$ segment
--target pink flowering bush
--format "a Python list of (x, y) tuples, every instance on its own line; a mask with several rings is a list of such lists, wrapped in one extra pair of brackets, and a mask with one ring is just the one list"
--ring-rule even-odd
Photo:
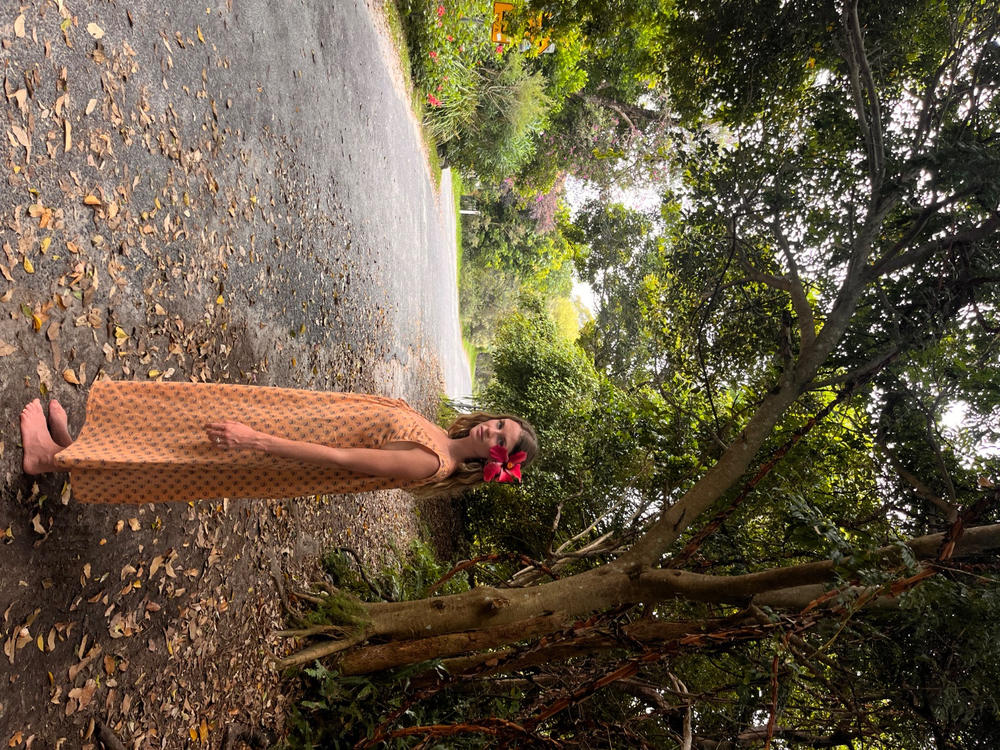
[(492, 2), (484, 0), (399, 0), (399, 9), (405, 23), (414, 81), (424, 92), (433, 92), (441, 103), (435, 117), (452, 108), (467, 112), (471, 107), (469, 100), (475, 100), (474, 70), (491, 56), (492, 48), (489, 23), (492, 18)]

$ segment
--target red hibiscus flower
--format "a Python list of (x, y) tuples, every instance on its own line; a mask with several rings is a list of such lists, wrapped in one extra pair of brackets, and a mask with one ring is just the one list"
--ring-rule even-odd
[(432, 106), (437, 107), (441, 106), (442, 104), (441, 100), (440, 100), (432, 94), (428, 93), (427, 97), (428, 101)]
[(428, 53), (431, 59), (436, 61), (438, 54), (436, 51), (432, 50)]
[(490, 448), (490, 456), (484, 467), (483, 473), (484, 481), (488, 482), (495, 480), (501, 482), (511, 482), (515, 480), (521, 483), (521, 464), (527, 456), (526, 452), (520, 451), (509, 457), (505, 447), (497, 445)]
[(440, 19), (441, 16), (442, 18), (445, 13), (445, 9), (444, 5), (439, 5), (437, 9), (437, 14)]

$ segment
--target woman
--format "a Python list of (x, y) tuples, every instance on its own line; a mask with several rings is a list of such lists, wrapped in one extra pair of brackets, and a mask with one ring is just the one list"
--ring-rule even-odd
[(83, 502), (136, 503), (241, 497), (257, 498), (358, 492), (397, 487), (432, 492), (445, 492), (496, 478), (501, 481), (520, 480), (520, 465), (531, 463), (537, 452), (537, 438), (530, 424), (514, 416), (477, 413), (460, 416), (446, 432), (411, 409), (404, 401), (376, 396), (236, 385), (105, 381), (94, 384), (88, 397), (86, 421), (76, 442), (69, 435), (66, 412), (56, 400), (50, 401), (48, 424), (39, 399), (27, 404), (20, 417), (26, 474), (70, 471), (74, 498)]

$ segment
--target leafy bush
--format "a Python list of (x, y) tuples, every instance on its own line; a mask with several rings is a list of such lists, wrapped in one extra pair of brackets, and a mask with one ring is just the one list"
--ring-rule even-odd
[[(499, 64), (483, 65), (474, 69), (476, 96), (474, 113), (466, 101), (459, 107), (444, 107), (428, 110), (428, 124), (431, 132), (437, 134), (447, 132), (443, 122), (449, 127), (457, 120), (467, 126), (462, 130), (455, 130), (454, 136), (445, 142), (448, 159), (462, 169), (476, 174), (483, 178), (499, 180), (517, 172), (533, 155), (535, 148), (535, 135), (545, 127), (552, 102), (546, 93), (546, 80), (540, 72), (530, 72), (526, 69), (524, 57), (518, 52), (508, 52)], [(448, 113), (455, 108), (459, 114)]]
[[(289, 734), (284, 746), (285, 750), (297, 750), (307, 748), (349, 748), (370, 735), (388, 713), (399, 707), (414, 675), (427, 669), (428, 665), (418, 665), (391, 673), (368, 676), (344, 676), (317, 661), (302, 672), (301, 696), (288, 717)], [(428, 595), (430, 587), (450, 570), (450, 566), (438, 560), (429, 545), (416, 539), (405, 552), (393, 547), (393, 558), (377, 573), (360, 571), (352, 556), (338, 548), (330, 551), (323, 559), (323, 568), (330, 582), (346, 595), (336, 600), (370, 601), (419, 599)], [(473, 698), (440, 699), (423, 702), (406, 713), (410, 722), (434, 723), (460, 720)], [(316, 624), (343, 624), (343, 614), (337, 607), (332, 613), (320, 606), (306, 619)], [(435, 594), (459, 593), (470, 588), (467, 579), (459, 574), (445, 582)], [(399, 740), (388, 747), (409, 748), (413, 743)], [(475, 740), (465, 747), (480, 747)]]

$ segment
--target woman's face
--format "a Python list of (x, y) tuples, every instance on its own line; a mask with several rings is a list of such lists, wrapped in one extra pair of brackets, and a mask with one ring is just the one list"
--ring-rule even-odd
[(489, 451), (492, 446), (497, 445), (505, 447), (509, 452), (513, 452), (513, 448), (517, 445), (521, 437), (522, 428), (518, 422), (508, 419), (491, 419), (483, 422), (470, 429), (469, 436), (481, 445), (481, 455), (485, 458), (489, 456)]

